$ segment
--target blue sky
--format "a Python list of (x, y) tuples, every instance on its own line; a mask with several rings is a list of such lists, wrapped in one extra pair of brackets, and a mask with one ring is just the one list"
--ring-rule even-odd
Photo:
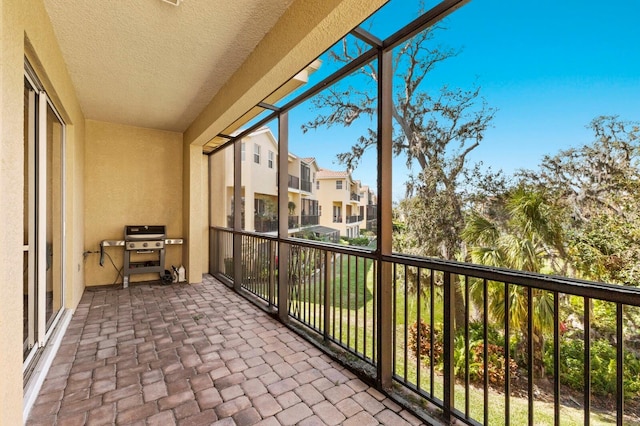
[[(614, 2), (574, 1), (507, 2), (495, 0), (474, 0), (448, 17), (436, 39), (437, 43), (461, 50), (459, 55), (444, 62), (430, 75), (429, 88), (447, 84), (451, 87), (470, 88), (474, 83), (480, 85), (482, 95), (490, 106), (498, 109), (491, 129), (487, 130), (483, 143), (472, 153), (471, 162), (482, 161), (485, 165), (511, 173), (520, 168), (535, 168), (545, 154), (555, 154), (558, 150), (591, 142), (591, 133), (584, 127), (598, 115), (617, 115), (626, 120), (640, 120), (640, 0), (622, 0)], [(335, 155), (346, 150), (366, 128), (367, 122), (354, 124), (351, 128), (312, 131), (303, 135), (299, 128), (300, 122), (314, 118), (314, 112), (304, 106), (291, 112), (290, 150), (304, 157), (315, 156), (321, 166), (337, 169), (344, 168), (336, 162)], [(372, 21), (365, 24), (374, 34), (384, 38), (409, 21), (418, 9), (418, 1), (392, 0)], [(376, 183), (375, 153), (371, 151), (353, 176), (372, 186)], [(402, 159), (394, 163), (394, 199), (401, 198), (407, 171)], [(313, 83), (331, 72), (336, 66), (325, 60)]]

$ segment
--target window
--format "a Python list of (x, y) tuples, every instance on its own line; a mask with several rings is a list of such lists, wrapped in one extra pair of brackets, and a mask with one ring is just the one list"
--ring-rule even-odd
[(319, 190), (320, 186), (320, 181), (316, 181), (316, 190)]
[(343, 188), (342, 183), (343, 183), (342, 180), (337, 180), (336, 183), (336, 188), (337, 190), (341, 190)]
[(241, 142), (241, 161), (245, 161), (245, 153), (246, 149), (244, 141), (242, 144)]
[(254, 144), (254, 161), (256, 164), (260, 164), (261, 147), (257, 144)]
[(301, 164), (301, 189), (306, 192), (311, 192), (312, 189), (311, 174), (309, 166), (305, 164)]
[(254, 204), (255, 214), (258, 215), (264, 215), (265, 211), (265, 200), (257, 198), (254, 200)]
[(341, 208), (341, 206), (333, 206), (333, 222), (336, 223), (342, 223)]
[(275, 155), (273, 151), (268, 151), (268, 168), (273, 169), (274, 165), (274, 157)]

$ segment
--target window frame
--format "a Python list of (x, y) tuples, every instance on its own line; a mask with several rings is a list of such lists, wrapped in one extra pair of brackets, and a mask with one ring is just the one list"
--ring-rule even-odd
[(261, 164), (261, 147), (259, 144), (255, 143), (254, 144), (254, 151), (253, 155), (254, 159), (254, 163), (259, 164)]

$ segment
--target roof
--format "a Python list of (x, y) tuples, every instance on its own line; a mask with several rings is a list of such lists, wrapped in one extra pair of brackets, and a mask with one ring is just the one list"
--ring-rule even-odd
[(317, 172), (316, 177), (316, 179), (338, 178), (350, 178), (350, 173), (346, 171), (334, 171), (326, 169), (321, 169)]

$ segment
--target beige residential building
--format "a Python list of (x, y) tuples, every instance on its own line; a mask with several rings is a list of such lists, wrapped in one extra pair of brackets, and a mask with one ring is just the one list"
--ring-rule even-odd
[(360, 185), (360, 196), (359, 215), (364, 224), (364, 228), (368, 231), (376, 232), (377, 228), (377, 197), (373, 190), (367, 185)]
[[(336, 242), (339, 236), (358, 237), (362, 229), (375, 230), (375, 197), (369, 187), (361, 185), (360, 181), (352, 179), (351, 174), (345, 171), (334, 171), (320, 168), (314, 157), (301, 158), (289, 151), (288, 156), (288, 233), (307, 237), (310, 231), (317, 237), (324, 237)], [(278, 227), (278, 199), (277, 186), (278, 148), (277, 141), (270, 129), (265, 127), (243, 138), (240, 151), (241, 160), (242, 230), (276, 235)], [(224, 182), (224, 199), (215, 200), (222, 205), (214, 219), (215, 224), (232, 228), (234, 215), (233, 202), (233, 150), (226, 150), (223, 155), (216, 156), (213, 183)]]
[[(277, 182), (278, 150), (277, 141), (270, 129), (263, 128), (245, 137), (241, 145), (241, 164), (242, 228), (247, 231), (276, 234), (278, 227), (278, 201)], [(290, 235), (319, 224), (319, 209), (315, 186), (315, 176), (319, 169), (314, 158), (300, 158), (292, 153), (288, 153), (288, 226)], [(234, 162), (232, 150), (226, 150), (223, 155), (217, 156), (213, 182), (224, 182), (224, 198), (216, 201), (222, 205), (213, 221), (217, 224), (232, 227), (234, 214), (233, 203)]]
[(321, 208), (320, 225), (335, 228), (339, 230), (341, 236), (345, 236), (351, 238), (359, 236), (362, 225), (362, 219), (360, 216), (360, 182), (352, 179), (351, 173), (344, 171), (334, 171), (321, 168), (316, 175), (316, 185), (317, 195)]

